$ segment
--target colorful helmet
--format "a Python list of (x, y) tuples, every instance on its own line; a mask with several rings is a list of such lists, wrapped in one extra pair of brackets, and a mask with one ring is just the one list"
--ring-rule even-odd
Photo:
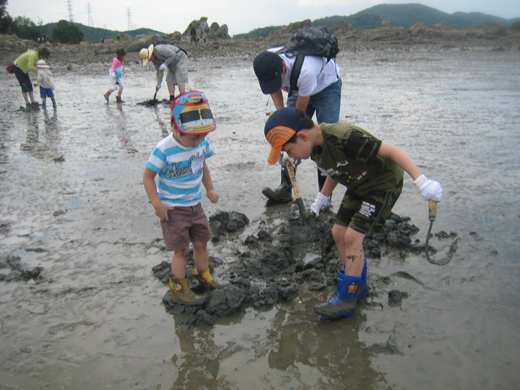
[(171, 102), (171, 106), (175, 124), (181, 133), (186, 134), (205, 134), (216, 130), (216, 124), (214, 119), (206, 96), (201, 91), (190, 91), (180, 95)]

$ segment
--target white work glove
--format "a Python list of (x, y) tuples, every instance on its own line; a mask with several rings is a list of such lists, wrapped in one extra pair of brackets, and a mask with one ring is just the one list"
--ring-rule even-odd
[(286, 165), (287, 161), (290, 161), (292, 163), (293, 167), (295, 166), (295, 162), (294, 159), (289, 157), (287, 153), (287, 152), (282, 151), (281, 153), (283, 165)]
[(157, 84), (156, 89), (158, 92), (161, 87), (162, 82), (158, 84)]
[(162, 63), (159, 68), (159, 71), (164, 72), (167, 68), (168, 67), (164, 64), (166, 63)]
[(325, 195), (320, 192), (317, 196), (314, 202), (311, 206), (311, 211), (318, 216), (323, 208), (327, 205), (330, 200), (330, 197)]
[(437, 202), (441, 202), (443, 192), (442, 188), (439, 182), (429, 179), (424, 175), (419, 176), (414, 182), (414, 184), (418, 190), (425, 200), (433, 200)]

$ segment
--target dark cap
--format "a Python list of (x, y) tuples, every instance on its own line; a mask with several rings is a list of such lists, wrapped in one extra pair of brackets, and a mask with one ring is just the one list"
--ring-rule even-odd
[(256, 57), (253, 64), (254, 70), (260, 84), (261, 89), (264, 94), (271, 94), (277, 91), (281, 88), (282, 83), (283, 61), (278, 54), (268, 51), (264, 51)]
[(44, 58), (48, 58), (50, 54), (50, 51), (45, 47), (43, 47), (38, 50), (39, 55)]
[(126, 52), (124, 49), (125, 48), (121, 48), (116, 50), (116, 54), (118, 57), (122, 57), (126, 56), (127, 53)]
[(287, 107), (278, 110), (271, 114), (266, 123), (264, 130), (265, 137), (272, 147), (267, 162), (273, 165), (279, 160), (283, 145), (296, 134), (301, 125), (305, 119), (305, 114), (301, 118), (294, 107)]

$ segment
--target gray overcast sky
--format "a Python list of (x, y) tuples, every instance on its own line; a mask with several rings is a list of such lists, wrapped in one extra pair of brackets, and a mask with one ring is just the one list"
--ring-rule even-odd
[[(177, 31), (184, 32), (192, 20), (198, 20), (203, 16), (208, 17), (208, 23), (227, 24), (230, 35), (248, 32), (255, 28), (276, 25), (286, 25), (293, 22), (336, 15), (350, 15), (378, 4), (396, 4), (417, 3), (417, 1), (353, 0), (200, 0), (191, 1), (155, 0), (149, 2), (141, 0), (111, 1), (102, 0), (8, 0), (7, 11), (12, 17), (21, 16), (30, 17), (36, 24), (41, 20), (44, 24), (58, 21), (63, 19), (68, 20), (71, 14), (74, 21), (89, 26), (89, 10), (94, 27), (123, 31), (133, 28), (150, 28), (166, 33)], [(419, 3), (450, 14), (458, 11), (467, 12), (480, 12), (508, 19), (520, 17), (520, 0), (426, 0)]]

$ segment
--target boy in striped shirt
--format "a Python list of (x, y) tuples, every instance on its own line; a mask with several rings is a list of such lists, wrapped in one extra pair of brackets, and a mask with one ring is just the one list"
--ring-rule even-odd
[[(205, 297), (194, 293), (190, 290), (186, 273), (186, 259), (188, 255), (190, 242), (193, 246), (193, 255), (195, 267), (191, 274), (205, 287), (212, 289), (219, 287), (210, 274), (207, 247), (207, 242), (213, 237), (208, 221), (201, 204), (202, 185), (206, 188), (207, 196), (212, 203), (217, 203), (219, 196), (214, 189), (206, 159), (214, 155), (214, 151), (205, 136), (217, 128), (207, 100), (204, 94), (198, 91), (191, 91), (180, 95), (171, 103), (173, 132), (157, 144), (147, 162), (143, 178), (144, 187), (157, 215), (160, 219), (166, 250), (174, 252), (172, 260), (172, 275), (170, 282), (172, 301), (186, 304), (199, 305), (205, 302)], [(157, 175), (157, 185), (155, 180)]]

